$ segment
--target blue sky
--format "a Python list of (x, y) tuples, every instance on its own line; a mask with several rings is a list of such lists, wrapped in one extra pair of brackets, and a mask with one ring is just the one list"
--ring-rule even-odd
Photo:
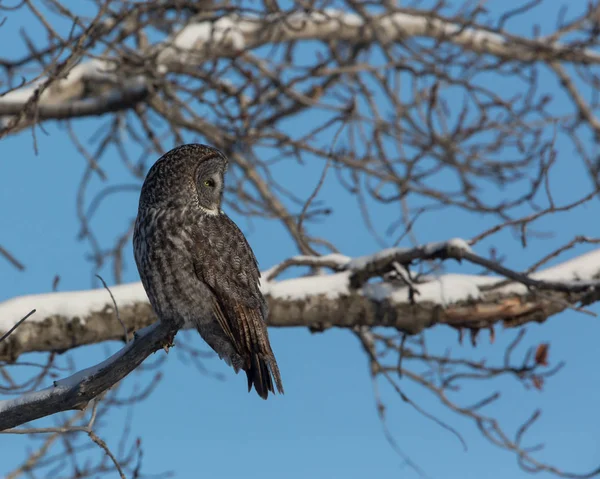
[[(163, 379), (156, 392), (133, 410), (133, 434), (142, 438), (145, 453), (143, 471), (150, 474), (172, 469), (179, 477), (209, 477), (314, 478), (418, 477), (386, 443), (375, 407), (366, 357), (350, 331), (333, 330), (319, 335), (298, 329), (270, 331), (272, 342), (282, 373), (287, 395), (264, 401), (245, 391), (245, 380), (216, 359), (205, 360), (207, 367), (224, 375), (222, 381), (203, 375), (170, 353), (163, 370)], [(50, 291), (54, 275), (60, 274), (60, 291), (90, 288), (91, 265), (85, 258), (89, 246), (77, 240), (78, 226), (75, 209), (76, 188), (85, 166), (63, 130), (52, 122), (37, 130), (39, 155), (33, 153), (31, 131), (0, 140), (0, 243), (25, 263), (28, 270), (19, 273), (0, 259), (0, 301), (14, 296)], [(596, 340), (600, 332), (598, 319), (568, 311), (541, 325), (529, 325), (525, 346), (550, 341), (550, 362), (567, 359), (567, 366), (540, 391), (509, 381), (500, 383), (504, 399), (494, 410), (513, 430), (538, 407), (543, 410), (542, 418), (529, 435), (530, 443), (548, 443), (539, 458), (580, 473), (597, 466), (600, 456), (599, 431), (600, 374), (597, 367)], [(467, 452), (451, 434), (418, 414), (386, 390), (388, 425), (402, 449), (430, 478), (512, 478), (530, 477), (518, 468), (514, 457), (483, 440), (472, 424), (445, 411), (436, 399), (407, 384), (407, 393), (428, 411), (438, 415), (462, 433), (468, 445)], [(540, 221), (537, 228), (557, 232), (552, 240), (533, 240), (524, 251), (508, 232), (478, 246), (477, 251), (484, 254), (493, 243), (507, 259), (507, 265), (520, 270), (577, 233), (598, 236), (598, 202), (574, 212)], [(330, 179), (320, 196), (335, 212), (315, 230), (338, 246), (343, 253), (351, 256), (375, 252), (380, 247), (360, 225), (355, 205), (342, 195)], [(281, 226), (261, 221), (249, 222), (233, 214), (248, 237), (264, 270), (296, 252)], [(416, 228), (420, 242), (472, 236), (495, 222), (489, 218), (450, 212), (428, 218)], [(551, 181), (557, 204), (574, 199), (590, 185), (576, 153), (562, 138), (557, 145), (560, 159)], [(125, 193), (105, 201), (93, 224), (107, 245), (136, 213), (137, 193)], [(479, 357), (499, 357), (516, 332), (499, 330), (493, 347), (484, 342), (476, 349), (458, 345), (455, 332), (440, 327), (428, 332), (428, 343), (441, 352), (447, 348)], [(0, 476), (15, 467), (26, 455), (26, 437), (0, 436)], [(312, 191), (321, 169), (281, 166), (278, 173), (302, 190)], [(116, 448), (123, 427), (125, 411), (121, 410), (104, 419), (100, 435), (110, 445)], [(79, 349), (73, 353), (79, 367), (90, 366), (107, 355), (107, 345)], [(112, 184), (129, 181), (119, 161), (102, 164)], [(0, 45), (17, 32), (26, 20), (16, 15), (0, 28)], [(549, 27), (554, 24), (559, 2), (551, 2), (536, 20)], [(103, 120), (88, 119), (78, 122), (77, 132), (87, 139)], [(127, 250), (124, 282), (138, 281), (130, 244)], [(465, 403), (473, 402), (487, 391), (478, 385), (465, 389)], [(135, 373), (125, 381), (125, 389), (147, 382), (150, 375)], [(530, 23), (516, 21), (508, 25), (514, 33), (530, 33)], [(375, 222), (386, 225), (386, 212), (377, 210)], [(474, 272), (478, 269), (449, 265), (451, 271)], [(556, 109), (570, 112), (566, 103), (558, 101)], [(510, 85), (499, 82), (498, 89), (508, 91)], [(499, 8), (500, 2), (492, 2), (489, 9)], [(102, 272), (107, 280), (112, 277), (108, 269)], [(129, 145), (133, 158), (140, 153)], [(585, 247), (563, 258), (587, 251)], [(200, 338), (189, 336), (191, 341), (201, 344)], [(500, 3), (503, 8), (517, 1)]]

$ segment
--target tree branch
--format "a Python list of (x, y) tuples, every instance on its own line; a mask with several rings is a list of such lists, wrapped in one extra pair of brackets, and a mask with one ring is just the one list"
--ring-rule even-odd
[(43, 390), (26, 394), (18, 398), (11, 400), (0, 401), (0, 432), (5, 430), (55, 413), (71, 410), (83, 410), (91, 400), (117, 383), (143, 362), (149, 355), (162, 348), (165, 339), (176, 332), (171, 325), (157, 322), (135, 335), (134, 340), (105, 361), (93, 367), (80, 371), (69, 377), (55, 382), (53, 386)]
[[(40, 102), (36, 112), (38, 120), (43, 120), (58, 119), (56, 120), (93, 116), (98, 116), (118, 111), (130, 109), (147, 98), (149, 91), (144, 87), (139, 87), (126, 90), (112, 90), (107, 93), (99, 95), (95, 97), (78, 99), (61, 103), (53, 104), (47, 104)], [(16, 101), (12, 102), (3, 102), (0, 98), (0, 115), (15, 115), (21, 112), (24, 106), (23, 102)]]
[[(279, 281), (263, 281), (262, 289), (270, 306), (269, 325), (273, 327), (307, 327), (318, 332), (331, 327), (352, 328), (359, 326), (388, 326), (413, 335), (437, 324), (444, 324), (457, 328), (481, 329), (493, 327), (497, 323), (512, 327), (531, 322), (541, 322), (565, 309), (593, 303), (600, 299), (600, 291), (592, 281), (600, 276), (600, 249), (531, 275), (523, 275), (486, 259), (484, 263), (522, 282), (507, 283), (499, 276), (445, 274), (440, 276), (423, 276), (407, 285), (404, 279), (394, 276), (395, 264), (399, 259), (426, 260), (475, 255), (459, 246), (467, 244), (461, 240), (451, 240), (408, 249), (389, 249), (370, 256), (352, 260), (341, 255), (332, 255), (311, 259), (305, 256), (285, 261), (283, 265), (320, 265), (334, 269), (333, 274), (318, 274)], [(123, 341), (123, 328), (114, 316), (114, 308), (103, 289), (18, 297), (0, 304), (0, 329), (9, 330), (15, 320), (35, 306), (37, 313), (0, 344), (0, 360), (15, 361), (22, 353), (51, 351), (62, 352), (75, 347), (110, 340)], [(123, 322), (128, 332), (136, 331), (157, 321), (140, 282), (111, 287)], [(262, 274), (267, 279), (283, 269), (278, 266)], [(352, 287), (352, 278), (361, 277), (361, 287)], [(364, 281), (375, 276), (382, 277), (380, 282), (374, 283)], [(542, 292), (537, 289), (540, 284), (545, 286)]]
[[(139, 54), (153, 59), (159, 76), (171, 71), (178, 71), (182, 65), (203, 64), (210, 60), (238, 55), (242, 51), (254, 49), (265, 45), (304, 40), (341, 41), (358, 44), (381, 42), (388, 43), (402, 42), (409, 38), (427, 38), (456, 45), (474, 53), (491, 55), (503, 60), (526, 62), (567, 62), (577, 64), (600, 64), (600, 54), (590, 49), (574, 49), (559, 43), (511, 35), (503, 31), (494, 32), (474, 24), (461, 24), (430, 12), (399, 11), (378, 15), (359, 14), (332, 9), (319, 11), (270, 14), (261, 18), (236, 14), (222, 16), (216, 20), (188, 24), (161, 43), (147, 48)], [(102, 60), (96, 59), (78, 64), (64, 77), (56, 80), (40, 96), (36, 116), (38, 120), (59, 119), (96, 115), (130, 108), (143, 99), (148, 92), (133, 93), (116, 88), (107, 95), (89, 97), (90, 84), (112, 82), (125, 72), (119, 72), (119, 61), (113, 57)], [(41, 84), (38, 80), (34, 85), (16, 89), (0, 97), (0, 115), (18, 114), (36, 92), (36, 88)], [(77, 103), (87, 97), (89, 103)], [(110, 106), (101, 106), (108, 99)], [(145, 80), (139, 75), (138, 80)]]

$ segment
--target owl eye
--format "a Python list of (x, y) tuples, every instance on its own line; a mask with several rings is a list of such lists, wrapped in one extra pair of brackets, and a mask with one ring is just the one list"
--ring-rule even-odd
[(214, 188), (215, 186), (215, 181), (212, 179), (208, 179), (204, 181), (204, 185), (210, 188)]

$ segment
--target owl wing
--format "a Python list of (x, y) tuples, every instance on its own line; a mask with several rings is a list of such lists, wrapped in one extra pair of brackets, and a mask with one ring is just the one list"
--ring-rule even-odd
[(279, 370), (269, 341), (265, 319), (268, 312), (267, 304), (260, 290), (260, 273), (255, 255), (240, 229), (224, 213), (214, 217), (204, 217), (199, 224), (195, 245), (203, 245), (195, 250), (195, 271), (200, 280), (209, 287), (212, 293), (212, 308), (216, 319), (223, 331), (245, 363), (244, 369), (248, 377), (249, 390), (253, 383), (260, 396), (266, 398), (268, 391), (274, 392), (272, 377), (279, 392), (283, 392)]

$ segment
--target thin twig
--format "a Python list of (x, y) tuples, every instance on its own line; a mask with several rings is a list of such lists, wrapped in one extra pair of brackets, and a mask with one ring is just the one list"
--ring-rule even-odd
[(31, 311), (14, 325), (12, 328), (1, 337), (0, 338), (0, 343), (4, 340), (14, 331), (28, 318), (37, 311), (34, 309)]
[(115, 299), (110, 289), (107, 285), (103, 278), (98, 274), (96, 274), (96, 276), (102, 283), (104, 287), (108, 292), (114, 305), (116, 316), (119, 322), (123, 328), (124, 333), (125, 343), (129, 343), (129, 340), (126, 326), (125, 325), (120, 316), (117, 304), (116, 303)]
[(19, 270), (22, 271), (25, 269), (25, 266), (19, 261), (9, 252), (4, 248), (0, 245), (0, 255), (5, 257), (9, 262)]
[(105, 442), (100, 438), (92, 431), (89, 431), (88, 434), (91, 440), (95, 443), (102, 449), (103, 449), (107, 456), (111, 459), (117, 470), (121, 478), (122, 479), (127, 479), (120, 465), (116, 458), (110, 450)]

